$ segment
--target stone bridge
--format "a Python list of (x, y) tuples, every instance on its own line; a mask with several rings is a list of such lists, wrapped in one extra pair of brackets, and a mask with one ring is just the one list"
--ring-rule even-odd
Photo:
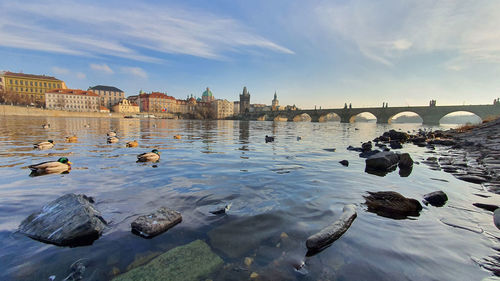
[(397, 107), (382, 107), (360, 108), (323, 109), (298, 110), (292, 111), (276, 111), (254, 112), (245, 114), (242, 118), (250, 120), (262, 120), (271, 121), (275, 120), (288, 121), (293, 121), (295, 117), (304, 114), (308, 114), (312, 122), (318, 122), (324, 118), (329, 114), (337, 114), (340, 118), (341, 122), (346, 123), (353, 122), (356, 116), (362, 113), (372, 113), (377, 119), (377, 123), (390, 123), (391, 119), (396, 115), (403, 112), (411, 112), (420, 116), (423, 120), (423, 124), (427, 124), (434, 125), (438, 124), (441, 118), (450, 113), (461, 111), (469, 112), (478, 116), (483, 120), (488, 117), (500, 114), (500, 104), (494, 105), (469, 105), (447, 106), (419, 106)]

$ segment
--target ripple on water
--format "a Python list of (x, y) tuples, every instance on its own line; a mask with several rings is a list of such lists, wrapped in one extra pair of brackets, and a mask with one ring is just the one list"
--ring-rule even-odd
[[(312, 123), (159, 120), (100, 118), (0, 117), (0, 238), (0, 280), (46, 280), (53, 274), (60, 280), (69, 274), (71, 264), (82, 257), (88, 259), (87, 273), (97, 280), (109, 280), (117, 270), (124, 273), (132, 264), (197, 239), (205, 240), (225, 262), (223, 269), (206, 278), (217, 280), (233, 280), (246, 279), (255, 271), (262, 279), (285, 280), (476, 280), (491, 275), (472, 259), (485, 266), (497, 252), (498, 242), (490, 233), (496, 233), (489, 213), (481, 211), (468, 212), (481, 194), (489, 200), (499, 200), (498, 195), (476, 190), (446, 173), (431, 170), (425, 165), (415, 165), (411, 174), (403, 179), (396, 171), (383, 177), (364, 173), (365, 160), (345, 148), (374, 138), (392, 127), (388, 125), (367, 124)], [(87, 194), (95, 198), (97, 207), (110, 224), (103, 236), (88, 247), (67, 248), (39, 243), (15, 232), (20, 221), (43, 205), (68, 192)], [(391, 190), (419, 200), (428, 192), (442, 190), (448, 194), (449, 202), (442, 208), (426, 207), (414, 220), (395, 220), (367, 212), (363, 197), (367, 191)], [(337, 220), (344, 204), (355, 204), (359, 215), (348, 231), (328, 248), (314, 256), (305, 258), (307, 237)], [(130, 233), (130, 224), (137, 216), (149, 213), (163, 205), (182, 213), (183, 222), (154, 239), (143, 239)], [(62, 156), (68, 157), (74, 166), (69, 174), (29, 178), (29, 170), (20, 168)], [(162, 152), (160, 163), (136, 164), (136, 155), (157, 148)], [(446, 225), (440, 219), (459, 219), (466, 224), (474, 224), (485, 232), (478, 233)], [(414, 159), (427, 159), (426, 149), (407, 144), (402, 151), (411, 153)], [(55, 140), (54, 150), (34, 151), (31, 144), (48, 139)], [(106, 132), (116, 130), (120, 139), (118, 144), (106, 144)], [(213, 215), (210, 211), (229, 202), (233, 205), (225, 215)], [(138, 139), (139, 148), (124, 148), (124, 142)], [(64, 143), (64, 136), (78, 135), (78, 143)], [(417, 129), (417, 125), (397, 125), (405, 131)], [(274, 135), (275, 143), (265, 143), (264, 135)], [(349, 160), (349, 167), (342, 167), (338, 161)], [(42, 129), (41, 124), (51, 123), (50, 129)], [(178, 134), (183, 137), (179, 140), (172, 137)], [(301, 264), (305, 270), (296, 270)], [(335, 148), (335, 152), (323, 150)]]

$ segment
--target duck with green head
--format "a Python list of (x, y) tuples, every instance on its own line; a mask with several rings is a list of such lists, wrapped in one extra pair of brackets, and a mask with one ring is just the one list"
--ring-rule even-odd
[(147, 153), (143, 153), (137, 156), (138, 159), (137, 162), (157, 162), (160, 158), (160, 153), (157, 149), (153, 149), (152, 151)]
[(45, 149), (50, 149), (54, 147), (54, 141), (52, 140), (47, 140), (49, 141), (42, 142), (35, 144), (34, 143), (34, 148), (42, 150)]
[(44, 174), (61, 173), (69, 171), (71, 169), (71, 165), (72, 163), (66, 157), (62, 157), (55, 161), (51, 161), (39, 163), (40, 164), (30, 165), (29, 167), (32, 171), (33, 172), (39, 174)]

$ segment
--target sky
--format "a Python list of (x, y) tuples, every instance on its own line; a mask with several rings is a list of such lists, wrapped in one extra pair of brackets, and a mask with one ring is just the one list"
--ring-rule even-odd
[(177, 98), (184, 98), (189, 95), (199, 96), (209, 86), (215, 97), (235, 101), (245, 85), (251, 93), (251, 103), (270, 103), (276, 90), (281, 105), (294, 104), (301, 108), (338, 108), (349, 102), (354, 107), (381, 106), (384, 101), (391, 106), (428, 105), (431, 99), (437, 100), (437, 105), (491, 104), (500, 94), (500, 1), (369, 0), (307, 0), (262, 0), (242, 1), (238, 0), (130, 1), (64, 1), (0, 0), (0, 70), (51, 75), (65, 81), (69, 88), (85, 89), (97, 85), (115, 86), (125, 91), (127, 96), (143, 92), (161, 91)]

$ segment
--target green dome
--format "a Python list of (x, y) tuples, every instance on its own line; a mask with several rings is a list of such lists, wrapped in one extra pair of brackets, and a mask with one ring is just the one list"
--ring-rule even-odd
[(206, 91), (203, 92), (202, 96), (212, 97), (213, 95), (209, 88), (207, 87)]

